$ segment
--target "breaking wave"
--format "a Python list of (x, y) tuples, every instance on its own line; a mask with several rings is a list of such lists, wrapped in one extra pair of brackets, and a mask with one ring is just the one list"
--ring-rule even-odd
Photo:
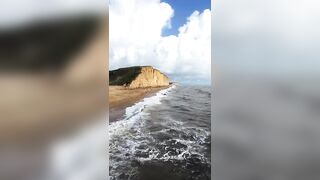
[[(167, 175), (168, 180), (185, 176), (194, 179), (210, 179), (210, 163), (211, 159), (210, 154), (211, 139), (210, 126), (210, 99), (207, 97), (210, 92), (210, 88), (204, 88), (176, 86), (172, 86), (168, 88), (160, 91), (154, 96), (148, 97), (132, 106), (127, 108), (123, 120), (111, 123), (109, 126), (109, 132), (110, 142), (109, 146), (110, 162), (110, 180), (117, 179), (118, 180), (126, 179), (139, 180), (147, 179), (151, 169), (153, 176), (156, 176), (158, 172), (161, 177), (170, 170), (175, 170)], [(170, 168), (167, 172), (165, 168)]]

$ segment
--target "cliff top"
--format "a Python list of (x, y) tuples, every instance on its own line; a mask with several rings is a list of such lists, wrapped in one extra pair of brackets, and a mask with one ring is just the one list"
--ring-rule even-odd
[[(162, 86), (167, 83), (166, 80), (169, 84), (169, 78), (163, 73), (156, 69), (151, 66), (133, 66), (131, 67), (120, 68), (115, 70), (109, 71), (109, 84), (112, 85), (131, 86), (129, 85), (133, 83), (133, 81), (137, 81), (139, 75), (140, 75), (140, 79), (143, 79), (141, 85), (140, 84), (141, 87), (146, 86), (144, 87), (151, 86)], [(154, 82), (151, 85), (150, 82)]]

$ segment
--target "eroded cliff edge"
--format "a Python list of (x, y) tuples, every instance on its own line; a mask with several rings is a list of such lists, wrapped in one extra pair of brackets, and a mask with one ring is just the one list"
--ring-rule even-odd
[(156, 87), (167, 86), (171, 83), (170, 82), (169, 78), (163, 73), (156, 69), (151, 66), (133, 66), (135, 67), (130, 67), (122, 68), (115, 70), (109, 72), (109, 84), (112, 85), (124, 86), (130, 88), (135, 88)]

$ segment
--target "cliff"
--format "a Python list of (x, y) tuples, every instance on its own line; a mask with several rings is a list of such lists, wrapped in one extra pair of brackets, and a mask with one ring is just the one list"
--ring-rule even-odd
[(169, 84), (169, 78), (164, 74), (158, 70), (150, 66), (136, 66), (132, 67), (122, 68), (116, 70), (110, 71), (109, 74), (109, 84), (112, 85), (118, 85), (125, 86), (129, 88), (136, 88), (153, 87), (168, 86)]

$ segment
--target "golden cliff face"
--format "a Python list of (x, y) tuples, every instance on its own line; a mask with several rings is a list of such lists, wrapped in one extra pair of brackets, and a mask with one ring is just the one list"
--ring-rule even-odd
[(150, 66), (135, 66), (137, 67), (133, 67), (123, 68), (109, 72), (110, 78), (110, 85), (118, 85), (125, 86), (129, 88), (136, 88), (155, 87), (168, 86), (170, 81), (168, 77), (164, 74)]
[(140, 74), (127, 86), (130, 88), (134, 88), (151, 87), (168, 86), (169, 84), (169, 78), (158, 70), (150, 66), (146, 67), (142, 67), (141, 70)]

